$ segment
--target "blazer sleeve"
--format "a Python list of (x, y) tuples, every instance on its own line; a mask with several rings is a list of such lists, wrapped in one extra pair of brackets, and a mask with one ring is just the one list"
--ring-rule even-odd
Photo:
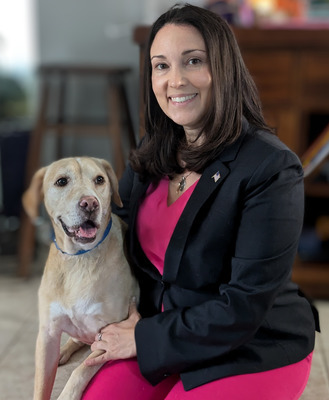
[[(237, 189), (231, 186), (232, 191), (239, 190), (239, 223), (235, 237), (236, 243), (227, 267), (231, 269), (231, 279), (223, 285), (218, 282), (218, 294), (199, 304), (192, 307), (183, 307), (165, 311), (152, 317), (142, 319), (138, 322), (135, 332), (138, 362), (142, 373), (152, 384), (156, 384), (166, 376), (200, 367), (205, 363), (219, 362), (220, 358), (232, 352), (252, 339), (267, 317), (267, 313), (273, 304), (278, 294), (289, 282), (303, 219), (303, 172), (297, 157), (288, 150), (274, 151), (254, 171), (245, 183), (233, 181), (236, 185), (240, 184), (241, 188)], [(212, 257), (214, 264), (220, 256), (221, 245), (219, 242)], [(224, 184), (232, 186), (232, 181), (227, 179)], [(208, 240), (204, 236), (198, 240)], [(200, 271), (208, 266), (202, 265)], [(220, 220), (214, 223), (220, 224)]]

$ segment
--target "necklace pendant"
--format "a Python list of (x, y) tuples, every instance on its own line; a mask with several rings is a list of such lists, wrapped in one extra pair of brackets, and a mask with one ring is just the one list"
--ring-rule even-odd
[(182, 192), (183, 192), (186, 186), (186, 178), (184, 175), (181, 180), (178, 184), (177, 193)]

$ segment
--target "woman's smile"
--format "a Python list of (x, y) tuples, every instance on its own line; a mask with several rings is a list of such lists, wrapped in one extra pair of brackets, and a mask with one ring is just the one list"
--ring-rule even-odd
[(195, 94), (182, 96), (172, 96), (168, 98), (174, 103), (185, 103), (189, 102), (197, 96), (196, 92)]

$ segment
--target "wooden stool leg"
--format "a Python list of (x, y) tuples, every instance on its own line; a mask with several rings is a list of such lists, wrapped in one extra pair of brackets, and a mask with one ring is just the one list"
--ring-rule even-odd
[(121, 102), (124, 110), (127, 123), (127, 127), (130, 145), (130, 149), (132, 149), (136, 148), (136, 140), (133, 125), (128, 101), (125, 88), (123, 83), (121, 83), (120, 86)]
[[(32, 134), (30, 140), (28, 151), (26, 174), (26, 187), (29, 183), (34, 173), (40, 165), (40, 159), (42, 139), (46, 124), (46, 116), (49, 93), (48, 83), (44, 80), (41, 94), (40, 109), (35, 129)], [(21, 219), (21, 223), (19, 235), (18, 254), (18, 275), (22, 277), (28, 277), (31, 271), (31, 265), (33, 258), (35, 247), (35, 228), (30, 220), (23, 210), (22, 212)]]
[(122, 126), (121, 127), (120, 98), (120, 90), (118, 85), (113, 83), (109, 85), (109, 108), (108, 112), (109, 116), (109, 132), (112, 139), (113, 145), (113, 149), (112, 153), (114, 156), (114, 165), (115, 171), (119, 179), (122, 176), (125, 166), (124, 156), (121, 138)]
[(26, 185), (28, 185), (35, 171), (39, 168), (40, 164), (41, 147), (42, 143), (43, 136), (46, 129), (47, 124), (46, 117), (48, 104), (49, 94), (49, 85), (46, 79), (42, 84), (41, 96), (40, 103), (40, 107), (35, 128), (31, 136), (29, 144), (27, 161), (26, 180)]
[(28, 216), (24, 213), (22, 213), (21, 220), (20, 234), (18, 254), (19, 254), (19, 259), (18, 276), (26, 278), (30, 275), (31, 271), (31, 264), (33, 259), (35, 247), (35, 228), (31, 222)]
[(58, 112), (56, 122), (56, 128), (55, 132), (56, 136), (56, 158), (59, 159), (63, 157), (63, 138), (65, 122), (65, 109), (66, 91), (67, 75), (65, 72), (61, 72), (59, 75), (60, 82), (59, 80), (58, 106)]

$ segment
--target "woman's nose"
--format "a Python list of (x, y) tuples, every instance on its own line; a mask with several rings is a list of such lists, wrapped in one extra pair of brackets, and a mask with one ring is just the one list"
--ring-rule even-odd
[(175, 88), (179, 87), (185, 84), (186, 83), (186, 79), (184, 75), (182, 70), (179, 68), (172, 68), (169, 79), (169, 83), (170, 87)]

